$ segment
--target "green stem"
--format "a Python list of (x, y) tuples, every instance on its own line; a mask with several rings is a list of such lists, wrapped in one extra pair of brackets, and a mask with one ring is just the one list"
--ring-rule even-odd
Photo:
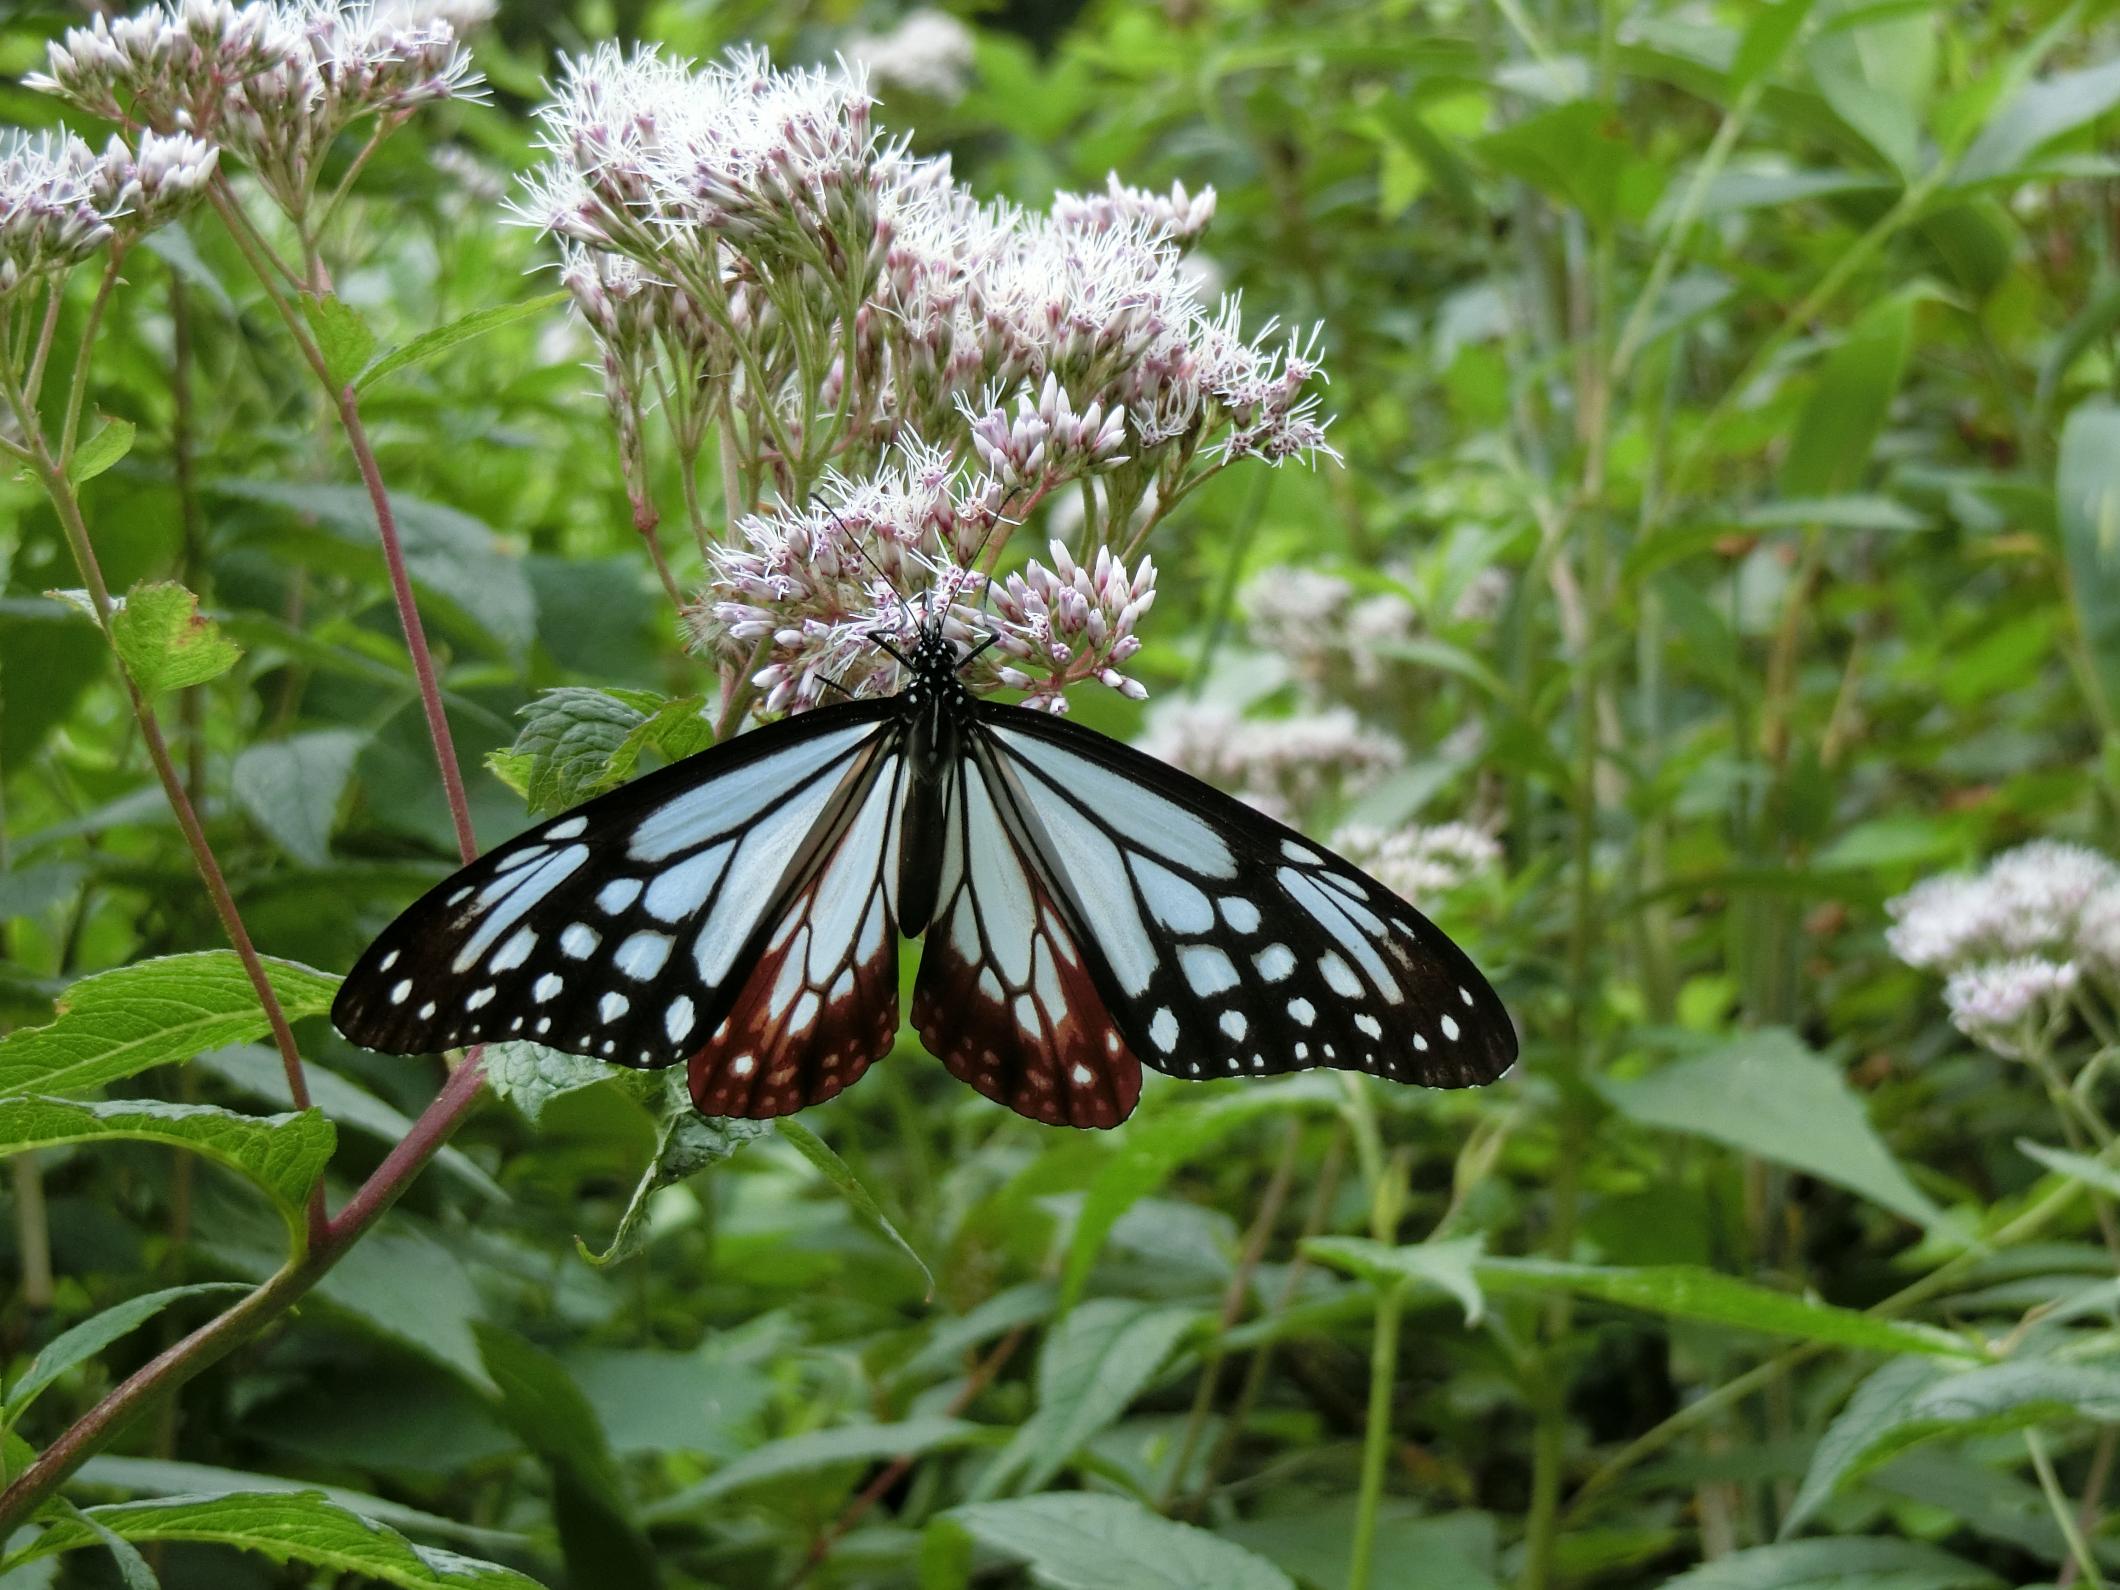
[(2035, 1429), (2026, 1429), (2023, 1436), (2042, 1490), (2070, 1552), (2074, 1564), (2083, 1581), (2097, 1590), (2107, 1590), (2107, 1584), (2058, 1479), (2039, 1432)]
[(1346, 1590), (1367, 1590), (1371, 1582), (1375, 1537), (1390, 1439), (1399, 1337), (1405, 1285), (1401, 1283), (1386, 1287), (1379, 1296), (1373, 1326), (1370, 1379), (1361, 1464), (1360, 1483)]

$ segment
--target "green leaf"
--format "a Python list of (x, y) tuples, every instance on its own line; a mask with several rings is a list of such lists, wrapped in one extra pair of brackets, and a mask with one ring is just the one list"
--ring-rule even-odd
[(317, 1109), (266, 1117), (247, 1116), (212, 1105), (170, 1103), (157, 1100), (114, 1100), (89, 1103), (41, 1096), (0, 1097), (0, 1153), (113, 1139), (151, 1141), (205, 1155), (245, 1175), (270, 1194), (292, 1225), (299, 1227), (303, 1201), (333, 1153), (336, 1135), (330, 1121)]
[(55, 1505), (60, 1517), (85, 1526), (114, 1559), (120, 1579), (126, 1590), (160, 1590), (159, 1580), (151, 1567), (137, 1549), (98, 1520), (91, 1519), (69, 1499), (60, 1497)]
[[(1412, 1503), (1387, 1496), (1379, 1507), (1371, 1560), (1380, 1569), (1376, 1582), (1393, 1590), (1499, 1590), (1497, 1527), (1492, 1514), (1466, 1509), (1423, 1516)], [(1254, 1514), (1220, 1526), (1220, 1534), (1274, 1562), (1306, 1584), (1335, 1588), (1347, 1583), (1356, 1529), (1357, 1501), (1353, 1494), (1330, 1499), (1296, 1493), (1278, 1501), (1278, 1510)]]
[(1616, 1108), (1636, 1122), (1701, 1137), (1801, 1170), (1859, 1194), (1929, 1229), (1951, 1232), (1943, 1211), (1916, 1187), (1871, 1128), (1861, 1100), (1849, 1090), (1839, 1072), (1787, 1031), (1762, 1029), (1633, 1081), (1603, 1081), (1601, 1089)]
[(473, 1329), (488, 1373), (500, 1392), (503, 1417), (534, 1453), (570, 1465), (608, 1507), (622, 1510), (625, 1492), (596, 1413), (557, 1358), (509, 1330), (481, 1323)]
[(1808, 61), (1819, 90), (1837, 116), (1906, 181), (1915, 175), (1919, 160), (1923, 119), (1934, 75), (1938, 33), (1931, 15), (1876, 15), (1858, 12), (1864, 19), (1851, 24), (1843, 15), (1814, 33), (1807, 47)]
[(110, 416), (76, 450), (67, 467), (68, 480), (76, 487), (108, 471), (131, 451), (136, 436), (136, 427), (131, 421)]
[(1477, 1237), (1394, 1246), (1364, 1238), (1322, 1237), (1308, 1239), (1301, 1245), (1306, 1255), (1384, 1287), (1416, 1282), (1439, 1288), (1462, 1305), (1468, 1327), (1480, 1323), (1485, 1308), (1475, 1268), (1482, 1246)]
[(2120, 1169), (2090, 1157), (2042, 1145), (2021, 1137), (2016, 1143), (2019, 1150), (2054, 1172), (2082, 1183), (2095, 1190), (2120, 1199)]
[(210, 1543), (257, 1553), (278, 1564), (301, 1563), (408, 1590), (542, 1590), (536, 1582), (511, 1569), (409, 1541), (395, 1530), (329, 1502), (320, 1492), (243, 1492), (216, 1496), (179, 1496), (86, 1508), (83, 1521), (59, 1521), (5, 1567), (95, 1543), (89, 1520), (132, 1542), (171, 1541)]
[(329, 373), (334, 393), (355, 379), (374, 354), (378, 339), (359, 313), (332, 293), (320, 296), (304, 294), (299, 303)]
[(2120, 1421), (2120, 1372), (2091, 1365), (2025, 1359), (1951, 1372), (1929, 1360), (1900, 1359), (1881, 1368), (1861, 1385), (1821, 1437), (1804, 1480), (1782, 1524), (1784, 1534), (1797, 1532), (1840, 1487), (1893, 1457), (1927, 1440), (1995, 1435), (2051, 1421), (2083, 1418), (2109, 1424)]
[(791, 1115), (774, 1122), (781, 1136), (817, 1168), (854, 1208), (909, 1259), (922, 1275), (929, 1299), (934, 1296), (935, 1284), (933, 1274), (919, 1253), (888, 1218), (874, 1198), (846, 1164), (830, 1147)]
[[(21, 1030), (0, 1041), (0, 1098), (29, 1093), (61, 1093), (101, 1086), (158, 1065), (186, 1061), (203, 1050), (261, 1038), (270, 1028), (250, 981), (232, 950), (211, 950), (151, 959), (86, 977), (69, 987), (58, 1003), (58, 1018), (47, 1026)], [(290, 1022), (327, 1011), (340, 980), (298, 963), (267, 957), (262, 960), (268, 980)]]
[(664, 1096), (658, 1109), (658, 1135), (655, 1155), (639, 1180), (609, 1244), (601, 1253), (592, 1250), (577, 1237), (577, 1249), (587, 1261), (600, 1268), (636, 1254), (645, 1240), (645, 1217), (653, 1194), (727, 1158), (771, 1129), (766, 1121), (703, 1117), (691, 1099), (687, 1077), (681, 1067), (662, 1073)]
[(626, 1073), (607, 1063), (522, 1041), (510, 1040), (486, 1045), (483, 1060), (487, 1082), (496, 1094), (517, 1106), (534, 1125), (546, 1107), (555, 1097), (621, 1078)]
[(983, 1439), (986, 1433), (978, 1424), (950, 1417), (920, 1417), (894, 1423), (844, 1425), (810, 1431), (766, 1443), (723, 1466), (705, 1480), (653, 1506), (647, 1514), (651, 1522), (693, 1516), (702, 1505), (750, 1485), (846, 1464), (867, 1465), (900, 1457), (962, 1447)]
[(1814, 0), (1775, 0), (1754, 8), (1742, 34), (1730, 70), (1730, 88), (1741, 90), (1771, 73), (1778, 65), (1812, 10)]
[(1759, 504), (1744, 511), (1739, 521), (1747, 527), (1768, 529), (1821, 527), (1832, 529), (1880, 531), (1897, 533), (1927, 530), (1930, 521), (1892, 498), (1872, 495), (1843, 495), (1825, 498), (1787, 499)]
[(1178, 1341), (1201, 1319), (1198, 1311), (1188, 1307), (1159, 1307), (1126, 1299), (1106, 1298), (1085, 1302), (1066, 1315), (1046, 1335), (1038, 1365), (1038, 1407), (973, 1487), (974, 1500), (990, 1499), (1012, 1484), (1018, 1489), (1037, 1490), (1059, 1473), (1091, 1438), (1117, 1420), (1152, 1379)]
[(1828, 498), (1860, 487), (1872, 452), (1905, 374), (1912, 345), (1914, 310), (1913, 300), (1904, 295), (1887, 300), (1862, 316), (1820, 368), (1801, 413), (1780, 476), (1781, 493), (1789, 499)]
[(1872, 1537), (1853, 1537), (1786, 1543), (1738, 1551), (1666, 1581), (1663, 1590), (1999, 1590), (2006, 1583), (1988, 1570), (1964, 1561), (1924, 1542)]
[(231, 780), (234, 795), (263, 831), (296, 859), (314, 867), (329, 862), (329, 840), (343, 795), (367, 736), (349, 729), (324, 729), (251, 745), (236, 757)]
[(2056, 509), (2072, 609), (2108, 723), (2120, 722), (2120, 407), (2101, 400), (2084, 402), (2071, 412), (2063, 428), (2056, 474)]
[(991, 1550), (1026, 1566), (1035, 1582), (1052, 1590), (1105, 1590), (1122, 1585), (1129, 1590), (1295, 1590), (1294, 1581), (1266, 1559), (1201, 1529), (1160, 1518), (1130, 1499), (1084, 1493), (1057, 1493), (1004, 1501), (989, 1501), (957, 1507), (944, 1516)]
[(1594, 224), (1609, 221), (1618, 210), (1631, 152), (1619, 130), (1620, 120), (1612, 105), (1582, 98), (1533, 115), (1478, 141), (1476, 152), (1490, 164), (1577, 209)]
[(2101, 118), (2120, 103), (2120, 58), (2078, 71), (2060, 74), (2025, 85), (1988, 121), (1952, 177), (1959, 185), (2020, 178), (2023, 168), (2049, 144)]
[(80, 1487), (136, 1495), (154, 1496), (272, 1492), (320, 1494), (346, 1510), (418, 1536), (459, 1543), (471, 1549), (489, 1552), (524, 1552), (529, 1542), (520, 1534), (468, 1524), (362, 1492), (267, 1475), (184, 1461), (102, 1455), (90, 1459), (77, 1473), (73, 1482)]
[(521, 788), (531, 812), (542, 814), (562, 810), (618, 785), (631, 771), (660, 714), (653, 715), (638, 694), (579, 687), (548, 690), (519, 712), (525, 721), (507, 755), (511, 767), (520, 770)]
[(1338, 1090), (1319, 1089), (1316, 1079), (1297, 1079), (1292, 1082), (1258, 1086), (1192, 1106), (1180, 1106), (1147, 1120), (1136, 1120), (1114, 1144), (1114, 1151), (1091, 1183), (1073, 1227), (1061, 1282), (1062, 1306), (1070, 1306), (1082, 1296), (1090, 1272), (1114, 1225), (1137, 1201), (1152, 1194), (1176, 1169), (1210, 1150), (1243, 1123), (1261, 1116), (1284, 1113), (1294, 1104), (1337, 1108)]
[[(536, 603), (523, 559), (506, 549), (492, 528), (458, 508), (393, 492), (388, 498), (401, 536), (408, 572), (424, 607), (483, 648), (513, 660), (523, 657), (536, 634)], [(273, 527), (263, 543), (274, 555), (310, 566), (328, 566), (350, 577), (381, 581), (384, 571), (373, 506), (365, 490), (357, 486), (222, 478), (210, 486), (220, 496), (266, 505), (311, 522), (323, 535), (297, 538), (284, 524)]]
[[(185, 1298), (250, 1291), (245, 1284), (233, 1282), (211, 1282), (172, 1287), (138, 1296), (112, 1306), (61, 1333), (42, 1348), (8, 1389), (4, 1405), (0, 1405), (0, 1424), (14, 1424), (36, 1397), (68, 1372), (151, 1319), (172, 1304)], [(0, 1103), (0, 1119), (10, 1106)]]
[(1488, 1292), (1565, 1290), (1574, 1294), (1677, 1318), (1729, 1326), (1828, 1345), (1889, 1353), (1909, 1353), (1963, 1359), (1982, 1357), (1979, 1347), (1937, 1327), (1879, 1318), (1778, 1291), (1695, 1266), (1602, 1267), (1526, 1258), (1485, 1258), (1475, 1264), (1476, 1277)]
[(550, 311), (568, 301), (568, 293), (560, 291), (521, 302), (491, 306), (471, 312), (443, 326), (431, 330), (375, 358), (362, 369), (353, 384), (363, 392), (386, 376), (424, 361), (503, 326)]
[[(340, 1129), (359, 1131), (393, 1147), (412, 1130), (412, 1117), (312, 1059), (305, 1062), (305, 1077), (313, 1103)], [(284, 1070), (277, 1052), (260, 1045), (237, 1045), (200, 1054), (196, 1063), (248, 1095), (270, 1104), (286, 1101)], [(509, 1196), (499, 1183), (461, 1150), (445, 1146), (438, 1151), (433, 1164), (482, 1196), (500, 1203)]]
[(150, 700), (167, 691), (207, 682), (230, 669), (241, 654), (239, 647), (199, 612), (196, 595), (172, 582), (145, 582), (135, 585), (114, 609), (111, 620), (112, 641), (132, 681)]

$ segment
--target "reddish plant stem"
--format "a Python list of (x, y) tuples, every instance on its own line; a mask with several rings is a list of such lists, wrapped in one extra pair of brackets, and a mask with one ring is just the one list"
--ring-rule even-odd
[[(300, 1055), (287, 1020), (172, 757), (155, 712), (119, 658), (118, 671), (149, 756), (224, 931), (256, 993), (280, 1055), (295, 1109), (308, 1109), (311, 1103)], [(54, 507), (88, 592), (99, 628), (111, 640), (114, 605), (62, 458), (53, 457), (42, 428), (12, 383), (7, 390), (38, 480)], [(321, 1180), (313, 1188), (308, 1213), (312, 1234), (321, 1229), (324, 1213)]]
[(403, 1139), (305, 1251), (236, 1305), (190, 1333), (119, 1384), (53, 1442), (0, 1496), (0, 1540), (25, 1521), (90, 1457), (143, 1412), (254, 1337), (303, 1297), (407, 1188), (415, 1176), (448, 1139), (482, 1090), (483, 1076), (478, 1051), (472, 1051)]
[(463, 861), (468, 863), (478, 855), (466, 794), (434, 667), (409, 577), (393, 509), (361, 417), (356, 390), (349, 382), (335, 392), (336, 409), (372, 503), (400, 622), (412, 658), (421, 699)]

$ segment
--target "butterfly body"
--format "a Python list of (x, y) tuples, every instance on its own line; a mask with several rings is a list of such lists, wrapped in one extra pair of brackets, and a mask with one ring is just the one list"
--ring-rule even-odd
[(833, 704), (741, 735), (532, 828), (448, 878), (386, 928), (350, 973), (333, 1007), (334, 1023), (354, 1043), (402, 1054), (514, 1038), (637, 1067), (686, 1063), (693, 1100), (708, 1115), (773, 1117), (837, 1095), (893, 1047), (898, 1029), (898, 940), (925, 937), (910, 1015), (924, 1045), (977, 1090), (1036, 1121), (1090, 1127), (1114, 1126), (1134, 1109), (1144, 1065), (1194, 1080), (1332, 1066), (1433, 1086), (1479, 1085), (1501, 1075), (1517, 1054), (1513, 1027), (1488, 983), (1448, 938), (1382, 885), (1295, 832), (1156, 760), (1060, 718), (974, 698), (963, 684), (961, 651), (932, 619), (922, 623), (897, 696)]

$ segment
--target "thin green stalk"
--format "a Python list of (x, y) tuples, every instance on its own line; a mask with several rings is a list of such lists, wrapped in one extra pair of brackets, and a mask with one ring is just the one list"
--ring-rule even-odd
[(2107, 1590), (2107, 1584), (2059, 1481), (2038, 1430), (2033, 1428), (2024, 1431), (2024, 1439), (2043, 1493), (2070, 1552), (2072, 1560), (2083, 1581), (2097, 1590)]
[(1405, 1283), (1387, 1286), (1379, 1296), (1373, 1326), (1369, 1391), (1365, 1423), (1358, 1498), (1346, 1590), (1367, 1590), (1371, 1582), (1375, 1537), (1390, 1441), (1398, 1348)]

